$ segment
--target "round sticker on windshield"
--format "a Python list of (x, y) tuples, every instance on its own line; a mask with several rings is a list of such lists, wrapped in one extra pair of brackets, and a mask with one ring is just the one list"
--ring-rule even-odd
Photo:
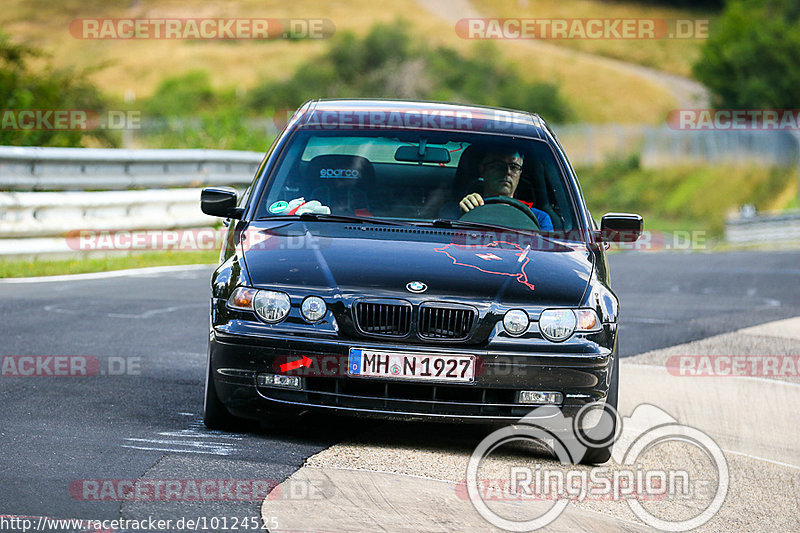
[(268, 209), (270, 213), (277, 214), (281, 213), (287, 210), (289, 204), (285, 201), (278, 201), (270, 205)]

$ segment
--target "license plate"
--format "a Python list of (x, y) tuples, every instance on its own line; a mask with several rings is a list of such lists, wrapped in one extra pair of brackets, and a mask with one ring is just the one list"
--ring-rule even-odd
[(431, 354), (410, 354), (399, 352), (376, 351), (356, 348), (350, 348), (347, 375), (358, 377), (374, 377), (409, 380), (459, 382), (473, 382), (475, 373), (475, 356), (458, 356)]

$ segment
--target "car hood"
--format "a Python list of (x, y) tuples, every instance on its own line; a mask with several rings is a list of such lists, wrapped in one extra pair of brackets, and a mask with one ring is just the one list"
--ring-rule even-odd
[(239, 245), (251, 284), (256, 287), (305, 287), (357, 295), (361, 294), (378, 297), (402, 297), (411, 295), (406, 286), (411, 282), (421, 282), (427, 286), (424, 296), (433, 298), (490, 301), (506, 304), (579, 305), (593, 271), (593, 256), (582, 246), (569, 247), (546, 239), (515, 234), (516, 238), (495, 239), (493, 235), (484, 233), (397, 226), (353, 225), (325, 222), (284, 222), (253, 222), (244, 233), (246, 238)]

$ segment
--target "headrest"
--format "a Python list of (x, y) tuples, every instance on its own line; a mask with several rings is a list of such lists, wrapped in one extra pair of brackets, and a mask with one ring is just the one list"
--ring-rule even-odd
[(478, 176), (478, 167), (484, 152), (482, 147), (478, 145), (470, 145), (464, 149), (460, 157), (457, 169), (455, 174), (453, 190), (454, 197), (461, 198), (465, 195), (472, 192), (477, 192)]

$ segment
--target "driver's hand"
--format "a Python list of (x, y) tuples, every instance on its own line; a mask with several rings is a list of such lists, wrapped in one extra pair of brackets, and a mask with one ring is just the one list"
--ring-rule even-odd
[(484, 201), (480, 194), (476, 193), (472, 193), (464, 197), (460, 202), (459, 206), (463, 212), (467, 212), (477, 207), (484, 205)]

